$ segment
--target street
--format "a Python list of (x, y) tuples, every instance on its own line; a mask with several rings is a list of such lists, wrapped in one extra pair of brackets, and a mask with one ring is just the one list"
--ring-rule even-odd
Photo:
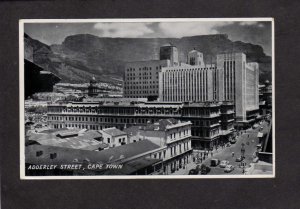
[[(246, 169), (250, 167), (250, 163), (252, 163), (253, 159), (253, 154), (257, 149), (257, 145), (259, 142), (257, 135), (261, 126), (264, 128), (261, 132), (266, 133), (268, 129), (268, 123), (264, 122), (255, 129), (248, 129), (247, 131), (243, 131), (237, 138), (237, 142), (229, 147), (219, 147), (218, 150), (214, 149), (213, 152), (213, 156), (209, 153), (208, 157), (201, 163), (210, 167), (211, 169), (211, 171), (206, 175), (222, 175), (226, 174), (233, 175), (231, 174), (243, 175), (243, 168), (240, 167), (241, 162), (235, 162), (236, 158), (241, 156), (241, 152), (242, 144), (244, 143), (245, 152), (244, 155), (245, 158), (244, 161), (246, 164)], [(229, 173), (224, 173), (224, 168), (220, 168), (219, 166), (211, 167), (210, 166), (210, 159), (219, 159), (220, 161), (225, 160), (229, 161), (229, 164), (234, 166), (234, 170)], [(190, 169), (195, 168), (197, 164), (195, 162), (191, 162), (186, 169), (178, 172), (173, 173), (176, 175), (187, 175)], [(231, 156), (234, 151), (234, 157)]]

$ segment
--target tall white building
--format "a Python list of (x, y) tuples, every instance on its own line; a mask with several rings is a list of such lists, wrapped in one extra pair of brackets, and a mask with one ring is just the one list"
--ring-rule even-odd
[(213, 101), (214, 94), (213, 89), (213, 79), (215, 67), (210, 65), (205, 67), (199, 66), (185, 66), (167, 67), (163, 68), (160, 74), (159, 85), (159, 97), (160, 101), (187, 101), (198, 102)]
[(222, 101), (234, 101), (235, 105), (236, 117), (237, 122), (241, 124), (247, 124), (253, 122), (258, 114), (259, 110), (259, 93), (258, 89), (259, 81), (259, 67), (258, 63), (252, 62), (247, 63), (246, 59), (246, 55), (242, 53), (233, 53), (229, 54), (221, 54), (217, 55), (217, 73), (216, 75), (218, 84), (217, 85), (217, 100)]

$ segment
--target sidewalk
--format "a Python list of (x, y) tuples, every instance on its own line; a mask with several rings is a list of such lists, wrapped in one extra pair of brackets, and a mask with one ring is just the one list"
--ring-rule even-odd
[(205, 164), (209, 165), (210, 160), (215, 157), (214, 156), (216, 154), (221, 154), (226, 148), (225, 146), (223, 150), (221, 147), (219, 148), (217, 150), (215, 149), (212, 151), (213, 155), (212, 157), (211, 155), (211, 151), (209, 152), (208, 157), (204, 158), (206, 159), (202, 161), (202, 162), (198, 164), (195, 162), (190, 162), (190, 163), (186, 165), (185, 169), (181, 169), (177, 171), (176, 171), (170, 175), (188, 175), (189, 171), (192, 169), (196, 168), (197, 165), (200, 165), (205, 163)]

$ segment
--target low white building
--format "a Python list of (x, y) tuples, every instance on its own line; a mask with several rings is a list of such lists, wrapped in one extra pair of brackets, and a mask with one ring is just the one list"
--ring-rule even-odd
[(109, 147), (115, 147), (129, 143), (128, 142), (127, 133), (120, 130), (114, 127), (110, 128), (107, 128), (100, 131), (102, 134), (104, 144), (105, 143), (109, 145)]

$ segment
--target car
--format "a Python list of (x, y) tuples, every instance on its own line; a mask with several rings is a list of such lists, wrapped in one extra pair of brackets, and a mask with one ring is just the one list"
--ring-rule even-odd
[(243, 159), (243, 157), (241, 156), (237, 158), (236, 159), (235, 161), (237, 162), (241, 162)]
[(220, 161), (219, 159), (211, 159), (210, 164), (211, 167), (214, 167), (219, 165)]
[(229, 161), (225, 160), (222, 160), (219, 166), (219, 167), (224, 168), (229, 164)]
[(257, 163), (259, 160), (259, 158), (257, 157), (255, 157), (252, 162), (255, 163)]
[(228, 143), (227, 142), (226, 147), (230, 147), (231, 145), (232, 144)]
[(234, 170), (234, 166), (232, 165), (227, 165), (224, 170), (224, 172), (228, 173)]
[(207, 166), (203, 164), (201, 166), (201, 174), (204, 175), (205, 175), (210, 172), (211, 169)]
[(191, 169), (188, 174), (189, 175), (198, 175), (199, 171), (198, 171), (195, 169)]
[(200, 166), (198, 164), (195, 168), (190, 170), (188, 174), (189, 175), (198, 175), (201, 170)]
[(233, 144), (237, 143), (236, 142), (236, 138), (232, 138), (231, 140), (230, 138), (230, 143)]

